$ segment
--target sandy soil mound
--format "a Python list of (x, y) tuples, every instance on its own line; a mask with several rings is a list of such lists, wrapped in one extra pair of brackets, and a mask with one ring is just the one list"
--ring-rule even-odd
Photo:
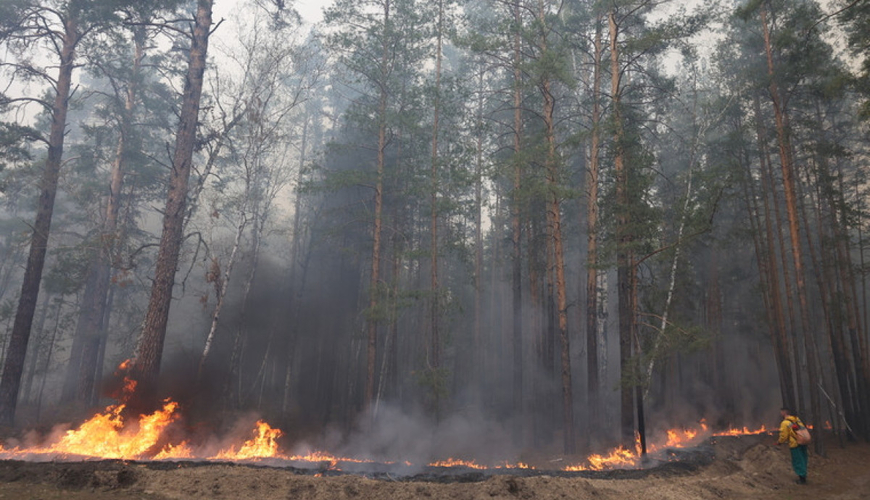
[(712, 442), (712, 461), (692, 458), (678, 464), (659, 466), (649, 470), (584, 474), (549, 473), (541, 471), (514, 474), (453, 471), (445, 475), (431, 474), (402, 478), (380, 473), (378, 479), (329, 471), (318, 478), (317, 471), (233, 464), (161, 463), (106, 461), (67, 463), (0, 462), (0, 499), (18, 500), (31, 499), (109, 500), (126, 499), (174, 500), (186, 499), (304, 500), (445, 499), (594, 499), (598, 500), (663, 499), (841, 499), (846, 500), (870, 498), (870, 443), (850, 444), (843, 448), (829, 442), (827, 457), (811, 454), (809, 485), (794, 485), (787, 449), (775, 446), (773, 438), (767, 436), (719, 438)]

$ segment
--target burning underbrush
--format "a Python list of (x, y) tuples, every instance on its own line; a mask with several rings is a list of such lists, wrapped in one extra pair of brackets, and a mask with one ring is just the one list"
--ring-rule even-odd
[[(767, 433), (767, 428), (750, 429), (746, 428), (713, 432), (703, 419), (691, 428), (672, 429), (648, 439), (647, 454), (642, 454), (639, 437), (635, 449), (619, 447), (602, 454), (593, 454), (583, 458), (540, 458), (534, 461), (499, 461), (443, 456), (444, 451), (402, 449), (391, 453), (337, 455), (301, 445), (292, 451), (284, 450), (278, 441), (284, 433), (263, 420), (248, 421), (248, 427), (219, 438), (212, 435), (191, 437), (182, 424), (180, 404), (167, 398), (158, 409), (150, 413), (135, 415), (127, 406), (136, 393), (136, 382), (124, 375), (130, 363), (126, 362), (120, 365), (115, 375), (123, 382), (114, 397), (120, 401), (76, 427), (59, 426), (45, 436), (31, 431), (19, 439), (12, 439), (0, 444), (0, 459), (34, 462), (74, 462), (108, 460), (135, 461), (159, 464), (235, 463), (290, 468), (313, 474), (357, 474), (411, 477), (416, 475), (448, 477), (466, 475), (471, 478), (505, 472), (515, 475), (536, 475), (544, 472), (565, 474), (649, 470), (667, 464), (706, 464), (714, 459), (709, 438)], [(404, 435), (398, 425), (393, 424), (379, 431), (400, 442), (420, 441), (421, 429), (407, 429)], [(477, 450), (473, 447), (462, 455), (474, 454)], [(430, 437), (430, 441), (445, 440), (441, 437)], [(461, 436), (453, 442), (464, 441)]]
[(531, 463), (520, 461), (479, 461), (470, 458), (436, 457), (412, 462), (400, 456), (392, 459), (337, 455), (311, 449), (285, 450), (278, 444), (283, 432), (260, 419), (243, 436), (182, 438), (179, 403), (167, 399), (157, 411), (133, 418), (125, 417), (125, 404), (112, 405), (77, 427), (60, 426), (46, 436), (30, 432), (18, 440), (11, 439), (0, 445), (0, 459), (39, 462), (70, 462), (104, 460), (183, 463), (188, 464), (226, 462), (290, 468), (313, 474), (362, 474), (374, 477), (379, 475), (408, 477), (416, 475), (467, 478), (503, 473), (525, 476), (556, 472), (566, 474), (643, 470), (661, 467), (665, 464), (689, 464), (700, 465), (712, 461), (713, 455), (709, 444), (710, 438), (718, 436), (756, 434), (768, 432), (764, 427), (757, 429), (730, 429), (724, 432), (713, 432), (702, 420), (696, 427), (670, 430), (660, 436), (650, 436), (654, 444), (648, 445), (648, 454), (642, 457), (639, 449), (616, 448), (607, 453), (590, 455), (584, 458), (539, 459)]

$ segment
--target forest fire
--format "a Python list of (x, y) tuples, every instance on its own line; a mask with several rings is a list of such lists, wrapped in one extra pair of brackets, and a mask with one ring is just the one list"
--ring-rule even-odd
[[(126, 406), (122, 403), (109, 407), (74, 429), (68, 430), (48, 444), (29, 447), (0, 448), (0, 458), (39, 461), (57, 460), (68, 461), (83, 459), (160, 460), (254, 461), (275, 459), (293, 463), (316, 464), (318, 468), (339, 471), (341, 463), (396, 465), (412, 468), (411, 462), (377, 462), (373, 460), (339, 457), (326, 452), (314, 451), (302, 454), (285, 454), (280, 449), (278, 440), (284, 433), (262, 420), (257, 421), (250, 438), (237, 445), (230, 445), (214, 453), (198, 450), (186, 441), (175, 443), (167, 442), (166, 429), (179, 418), (179, 403), (166, 399), (161, 409), (138, 418), (125, 420), (121, 415)], [(669, 449), (699, 446), (706, 438), (718, 436), (739, 436), (768, 432), (764, 426), (756, 430), (732, 428), (721, 432), (711, 432), (705, 422), (701, 421), (698, 428), (668, 429), (662, 442), (648, 445), (647, 450), (650, 455)], [(592, 454), (581, 462), (561, 467), (561, 471), (570, 472), (642, 468), (639, 438), (636, 451), (619, 446), (604, 454)], [(506, 461), (493, 464), (483, 464), (471, 459), (448, 458), (430, 462), (425, 466), (435, 468), (463, 468), (477, 470), (537, 469), (537, 467), (521, 462), (512, 463)], [(128, 390), (136, 384), (124, 384)], [(132, 394), (124, 390), (127, 397)]]
[[(180, 404), (170, 399), (164, 400), (160, 409), (131, 419), (127, 406), (134, 398), (138, 383), (128, 375), (131, 362), (127, 360), (120, 364), (115, 372), (115, 377), (122, 382), (112, 396), (119, 400), (77, 427), (44, 439), (38, 445), (6, 447), (0, 444), (0, 458), (36, 461), (74, 461), (84, 459), (106, 459), (154, 461), (191, 460), (247, 462), (269, 459), (292, 463), (315, 464), (318, 468), (339, 471), (341, 464), (373, 464), (411, 468), (415, 465), (407, 461), (386, 461), (341, 457), (322, 451), (309, 451), (305, 453), (285, 454), (280, 449), (279, 440), (284, 434), (282, 430), (273, 427), (263, 420), (256, 421), (249, 438), (237, 443), (226, 444), (218, 449), (192, 445), (188, 440), (173, 442), (167, 429), (180, 419)], [(722, 432), (711, 432), (703, 418), (695, 428), (668, 429), (662, 442), (647, 444), (648, 454), (656, 454), (668, 449), (693, 447), (701, 444), (704, 439), (715, 436), (736, 436), (767, 432), (764, 426), (757, 430), (731, 428)], [(592, 454), (581, 462), (564, 466), (561, 470), (568, 472), (642, 468), (640, 436), (636, 437), (635, 451), (621, 446), (602, 454)], [(522, 462), (503, 462), (484, 464), (472, 459), (451, 458), (428, 462), (424, 467), (437, 468), (461, 468), (475, 470), (523, 469), (534, 470), (535, 466)]]

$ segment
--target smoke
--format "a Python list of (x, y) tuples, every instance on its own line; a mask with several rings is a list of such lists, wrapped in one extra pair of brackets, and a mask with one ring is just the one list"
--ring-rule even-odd
[(302, 441), (291, 448), (293, 454), (304, 454), (322, 447), (336, 455), (380, 462), (409, 462), (415, 468), (434, 462), (450, 458), (472, 460), (481, 465), (488, 464), (492, 465), (517, 457), (518, 450), (512, 443), (507, 425), (486, 419), (480, 412), (453, 413), (441, 421), (421, 412), (409, 413), (393, 405), (381, 404), (373, 420), (361, 415), (356, 421), (355, 429), (347, 434), (333, 428), (327, 430), (316, 445)]

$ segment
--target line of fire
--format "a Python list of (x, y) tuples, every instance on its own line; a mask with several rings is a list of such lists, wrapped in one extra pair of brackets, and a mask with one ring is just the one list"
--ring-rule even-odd
[(867, 259), (870, 96), (868, 2), (842, 0), (695, 0), (331, 0), (313, 17), (305, 0), (0, 0), (0, 460), (55, 461), (239, 462), (327, 473), (399, 475), (455, 470), (518, 474), (646, 471), (669, 464), (713, 461), (713, 443), (741, 439), (774, 444), (785, 408), (813, 430), (813, 453), (870, 438), (870, 266)]

